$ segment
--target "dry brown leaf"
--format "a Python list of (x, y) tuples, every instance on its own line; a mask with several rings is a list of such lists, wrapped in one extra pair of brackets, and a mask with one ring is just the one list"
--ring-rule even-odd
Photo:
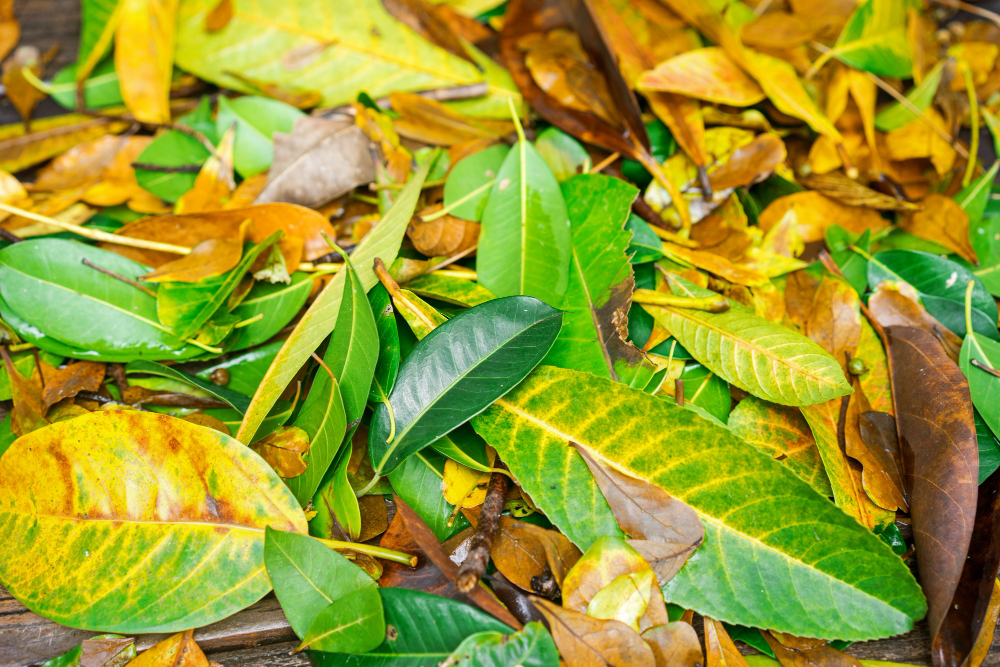
[(736, 149), (728, 160), (710, 173), (710, 183), (713, 191), (720, 191), (732, 188), (752, 185), (768, 177), (780, 165), (785, 161), (786, 155), (784, 142), (776, 134), (766, 133), (758, 136), (749, 144)]
[(293, 426), (283, 426), (274, 433), (252, 444), (251, 448), (273, 468), (278, 475), (285, 479), (295, 477), (304, 473), (308, 465), (301, 456), (308, 451), (310, 446), (309, 436), (303, 429)]
[(79, 657), (79, 667), (123, 667), (125, 656), (119, 657), (121, 653), (133, 645), (136, 640), (132, 637), (117, 638), (113, 637), (102, 638), (98, 636), (83, 641), (80, 646), (81, 650)]
[(754, 270), (734, 264), (721, 256), (708, 252), (686, 248), (677, 244), (665, 241), (663, 245), (664, 251), (667, 255), (678, 260), (683, 263), (692, 265), (697, 268), (706, 271), (731, 282), (747, 286), (761, 286), (770, 281), (767, 276)]
[(788, 49), (805, 44), (829, 27), (831, 22), (828, 18), (818, 15), (813, 16), (777, 11), (764, 14), (755, 20), (741, 26), (740, 37), (745, 45), (757, 48), (778, 49)]
[(812, 648), (800, 649), (786, 647), (767, 631), (762, 629), (761, 633), (779, 661), (782, 667), (862, 667), (859, 660), (847, 655), (827, 644), (823, 644)]
[[(882, 413), (873, 412), (857, 377), (852, 375), (853, 393), (850, 397), (845, 417), (844, 436), (846, 454), (860, 463), (862, 467), (862, 485), (869, 498), (878, 506), (888, 510), (907, 510), (897, 444), (894, 431), (895, 420), (890, 417), (893, 437), (889, 440), (890, 431), (873, 431), (871, 427), (880, 423)], [(862, 426), (862, 415), (868, 415)]]
[(669, 92), (699, 99), (718, 104), (742, 107), (753, 105), (765, 99), (764, 90), (751, 78), (719, 47), (707, 47), (686, 52), (658, 65), (654, 69), (643, 74), (637, 81), (637, 88), (644, 92)]
[(924, 330), (936, 337), (942, 344), (947, 355), (957, 362), (963, 340), (948, 329), (924, 309), (918, 300), (919, 296), (909, 284), (886, 281), (877, 286), (869, 299), (868, 307), (875, 320), (884, 328), (892, 326), (905, 326)]
[(643, 632), (641, 636), (654, 653), (656, 667), (700, 667), (704, 664), (701, 646), (696, 632), (689, 622), (681, 620), (654, 627)]
[(397, 92), (392, 92), (390, 96), (391, 108), (402, 116), (392, 123), (399, 134), (410, 139), (434, 145), (449, 146), (466, 141), (485, 138), (490, 139), (497, 139), (513, 132), (515, 127), (508, 121), (474, 119), (451, 109), (440, 102), (416, 94)]
[(970, 263), (978, 265), (979, 261), (969, 237), (969, 218), (964, 209), (953, 199), (941, 194), (931, 193), (921, 202), (922, 208), (900, 218), (899, 225), (902, 229), (914, 235), (939, 244), (951, 250)]
[(7, 56), (18, 42), (20, 35), (20, 25), (14, 15), (14, 0), (0, 0), (0, 62)]
[(10, 413), (10, 427), (15, 435), (20, 436), (38, 429), (47, 426), (50, 420), (46, 419), (46, 409), (42, 397), (42, 380), (39, 369), (36, 367), (30, 378), (21, 375), (14, 365), (5, 347), (0, 346), (0, 352), (10, 385), (13, 402), (13, 407)]
[(446, 215), (424, 222), (421, 217), (440, 211), (443, 207), (440, 203), (420, 212), (410, 223), (407, 229), (407, 234), (417, 251), (428, 257), (450, 257), (468, 250), (477, 244), (481, 227), (479, 223)]
[(867, 230), (876, 231), (889, 227), (889, 222), (880, 216), (878, 212), (870, 209), (847, 206), (831, 199), (818, 192), (805, 191), (783, 196), (773, 201), (759, 216), (758, 225), (765, 231), (769, 230), (779, 222), (790, 209), (795, 211), (801, 236), (806, 243), (825, 240), (826, 228), (833, 224), (837, 224), (853, 234), (860, 234)]
[(193, 629), (173, 635), (140, 654), (137, 658), (128, 663), (128, 667), (209, 667), (209, 662), (200, 648), (193, 639)]
[(596, 619), (579, 612), (566, 609), (540, 598), (532, 598), (532, 602), (545, 618), (550, 628), (561, 657), (572, 667), (657, 667), (654, 652), (633, 629), (619, 621)]
[(385, 500), (382, 495), (374, 494), (360, 497), (358, 501), (361, 518), (361, 530), (357, 541), (366, 542), (384, 533), (388, 526), (388, 516)]
[(39, 171), (33, 188), (39, 190), (61, 191), (90, 185), (99, 180), (105, 169), (111, 165), (115, 158), (129, 143), (130, 138), (106, 135), (80, 143), (60, 155)]
[(753, 238), (747, 231), (748, 219), (735, 193), (729, 196), (723, 204), (692, 226), (690, 238), (698, 243), (698, 248), (723, 257), (734, 263), (742, 259), (745, 253), (753, 244)]
[(42, 57), (37, 47), (31, 46), (21, 46), (16, 49), (12, 56), (3, 63), (1, 80), (6, 90), (6, 96), (24, 121), (25, 127), (29, 127), (35, 108), (47, 95), (43, 92), (34, 87), (24, 75), (23, 70), (28, 69), (39, 79), (42, 74)]
[(234, 15), (232, 0), (219, 0), (218, 4), (209, 12), (205, 19), (205, 30), (209, 33), (218, 32), (226, 27)]
[(193, 248), (191, 253), (180, 258), (161, 265), (153, 271), (141, 277), (143, 281), (155, 283), (166, 282), (184, 282), (195, 283), (204, 279), (221, 275), (234, 268), (242, 257), (244, 240), (252, 231), (252, 223), (248, 219), (239, 227), (236, 238), (215, 238), (200, 242)]
[(104, 363), (85, 361), (79, 361), (55, 372), (53, 377), (47, 379), (42, 395), (42, 406), (47, 409), (62, 399), (73, 397), (81, 391), (97, 392), (103, 383), (106, 367)]
[(174, 213), (179, 214), (206, 212), (223, 209), (231, 196), (234, 188), (233, 158), (235, 126), (229, 128), (223, 135), (217, 148), (217, 153), (208, 158), (199, 172), (191, 189), (177, 200)]
[(707, 660), (706, 667), (749, 667), (748, 663), (736, 647), (722, 623), (708, 617), (703, 617)]

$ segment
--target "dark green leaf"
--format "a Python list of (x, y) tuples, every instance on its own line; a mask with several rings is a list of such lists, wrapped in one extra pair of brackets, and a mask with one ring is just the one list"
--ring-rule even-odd
[(310, 534), (329, 539), (338, 539), (341, 533), (345, 532), (350, 539), (356, 539), (360, 532), (361, 526), (360, 507), (356, 496), (349, 482), (347, 469), (351, 454), (350, 437), (346, 437), (346, 446), (342, 446), (332, 466), (326, 472), (313, 499), (313, 507), (318, 513), (309, 523)]
[(515, 665), (522, 667), (560, 667), (559, 655), (552, 637), (540, 622), (530, 622), (521, 630), (510, 635), (494, 631), (480, 632), (466, 638), (450, 657), (456, 667), (509, 667)]
[(345, 595), (321, 611), (310, 626), (300, 646), (326, 652), (363, 653), (376, 647), (385, 639), (386, 631), (382, 602), (377, 587), (359, 589)]
[(728, 419), (732, 402), (728, 383), (700, 364), (694, 363), (686, 366), (680, 376), (684, 383), (684, 389), (685, 401), (701, 408), (725, 424)]
[[(988, 477), (1000, 467), (1000, 442), (977, 410), (974, 412), (979, 456), (979, 470), (978, 483), (982, 484)], [(3, 439), (2, 426), (0, 426), (0, 452), (3, 451)]]
[(256, 282), (239, 306), (233, 310), (233, 314), (242, 322), (252, 319), (258, 315), (264, 315), (261, 319), (238, 329), (232, 350), (242, 350), (267, 341), (291, 321), (306, 302), (313, 285), (312, 275), (302, 272), (294, 272), (289, 284), (261, 282)]
[(563, 313), (532, 297), (509, 297), (490, 301), (465, 311), (438, 327), (418, 343), (401, 365), (397, 381), (389, 401), (395, 417), (396, 429), (395, 439), (387, 444), (390, 428), (389, 409), (385, 403), (378, 405), (372, 418), (369, 437), (369, 453), (376, 473), (383, 474), (390, 472), (405, 459), (485, 409), (495, 400), (509, 391), (536, 366), (552, 345), (559, 330)]
[(648, 223), (631, 212), (625, 226), (626, 230), (632, 232), (632, 238), (625, 253), (629, 255), (631, 264), (640, 264), (657, 260), (664, 256), (662, 242), (652, 229)]
[(369, 304), (374, 317), (378, 336), (379, 350), (369, 397), (370, 401), (381, 403), (386, 401), (394, 386), (400, 362), (400, 344), (394, 309), (390, 295), (383, 285), (379, 282), (368, 293)]

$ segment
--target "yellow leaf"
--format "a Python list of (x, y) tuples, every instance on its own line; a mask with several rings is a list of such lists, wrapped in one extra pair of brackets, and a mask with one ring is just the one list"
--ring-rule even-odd
[(767, 231), (779, 223), (788, 211), (792, 210), (796, 213), (799, 231), (805, 244), (825, 239), (825, 232), (828, 225), (836, 224), (855, 234), (860, 234), (867, 230), (875, 231), (886, 228), (890, 225), (876, 210), (846, 206), (815, 191), (803, 191), (775, 199), (760, 215), (758, 221), (760, 228)]
[(663, 242), (664, 252), (672, 258), (706, 271), (732, 282), (748, 286), (759, 286), (768, 282), (767, 276), (752, 269), (737, 265), (722, 257), (713, 253), (690, 249), (668, 242)]
[(171, 121), (169, 97), (176, 27), (178, 0), (122, 0), (121, 15), (115, 38), (115, 68), (119, 78), (122, 95), (126, 105), (138, 121), (154, 123), (166, 123)]
[(620, 575), (594, 595), (587, 608), (587, 615), (597, 618), (618, 620), (639, 632), (639, 621), (649, 604), (652, 587), (656, 580), (654, 572), (650, 569)]
[(128, 667), (208, 667), (209, 663), (203, 652), (193, 639), (193, 629), (173, 635), (153, 646), (128, 663)]
[(205, 212), (223, 209), (234, 192), (233, 159), (235, 125), (224, 133), (217, 148), (217, 155), (210, 156), (201, 169), (191, 189), (179, 198), (176, 204), (174, 214), (181, 214)]
[[(953, 166), (957, 155), (956, 150), (922, 119), (918, 118), (900, 128), (885, 134), (885, 148), (887, 156), (890, 160), (904, 160), (912, 158), (930, 158), (939, 176), (944, 176)], [(946, 135), (948, 134), (948, 128), (943, 118), (937, 110), (932, 107), (923, 112), (925, 116), (933, 126)]]
[(681, 54), (658, 65), (655, 69), (645, 73), (640, 77), (637, 86), (642, 91), (659, 91), (676, 93), (715, 103), (741, 107), (756, 104), (764, 99), (764, 90), (752, 79), (718, 47), (708, 47)]
[[(488, 485), (492, 473), (478, 471), (458, 463), (448, 458), (445, 463), (444, 474), (442, 482), (442, 490), (446, 501), (455, 506), (469, 508), (481, 505), (485, 500)], [(495, 456), (495, 452), (489, 451), (489, 464), (491, 467)]]
[(807, 43), (831, 24), (830, 19), (820, 16), (810, 16), (778, 11), (764, 14), (755, 20), (740, 27), (740, 36), (744, 44), (757, 48), (780, 49), (789, 49)]
[(969, 237), (969, 216), (959, 204), (949, 197), (932, 192), (923, 200), (921, 209), (901, 217), (898, 225), (904, 230), (914, 235), (939, 244), (953, 251), (970, 263), (978, 265), (979, 261)]

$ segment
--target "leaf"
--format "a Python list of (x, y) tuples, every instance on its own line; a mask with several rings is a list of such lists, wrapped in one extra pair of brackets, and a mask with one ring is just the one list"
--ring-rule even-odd
[[(427, 222), (416, 218), (411, 222), (407, 230), (407, 234), (417, 252), (430, 257), (440, 256), (448, 257), (469, 252), (477, 245), (481, 226), (475, 222), (457, 218), (450, 215), (443, 215)], [(423, 210), (420, 215), (431, 215), (440, 211), (442, 206), (436, 205)]]
[[(172, 130), (164, 133), (154, 139), (136, 159), (137, 163), (167, 167), (190, 166), (199, 166), (207, 160), (210, 154), (207, 148), (196, 138), (176, 130)], [(188, 172), (158, 171), (136, 168), (135, 173), (139, 185), (157, 196), (173, 203), (193, 187), (197, 174)], [(195, 110), (177, 119), (177, 123), (200, 131), (211, 139), (215, 133), (214, 122), (211, 118), (212, 111), (208, 98), (204, 96)]]
[(400, 135), (409, 139), (430, 145), (451, 146), (464, 142), (485, 139), (494, 141), (514, 131), (514, 125), (509, 121), (478, 120), (465, 115), (433, 99), (416, 94), (394, 91), (389, 94), (391, 108), (400, 116), (393, 121), (393, 126)]
[(135, 667), (208, 667), (209, 663), (202, 650), (193, 640), (193, 630), (188, 630), (169, 637), (149, 648), (128, 664)]
[(587, 609), (587, 614), (595, 618), (616, 620), (624, 623), (638, 632), (640, 619), (647, 609), (653, 589), (656, 583), (656, 576), (652, 570), (647, 569), (637, 572), (620, 575), (594, 595)]
[[(220, 97), (218, 105), (217, 131), (220, 135), (231, 127), (236, 125), (236, 135), (234, 147), (234, 167), (241, 176), (246, 178), (267, 170), (272, 164), (274, 157), (273, 134), (277, 132), (292, 133), (295, 123), (304, 116), (302, 112), (287, 104), (263, 97), (248, 96), (232, 100)], [(178, 53), (178, 62), (182, 54)], [(185, 45), (182, 37), (181, 45)]]
[(454, 506), (446, 501), (440, 489), (444, 474), (445, 458), (433, 451), (423, 450), (405, 459), (388, 477), (395, 493), (401, 497), (420, 517), (428, 526), (438, 540), (444, 541), (459, 531), (461, 524), (447, 525), (455, 510)]
[(899, 223), (900, 228), (914, 235), (937, 243), (954, 252), (970, 263), (979, 264), (978, 259), (969, 239), (969, 216), (955, 200), (940, 194), (932, 193), (923, 199), (921, 209), (901, 217)]
[(964, 293), (969, 280), (975, 281), (972, 296), (972, 321), (974, 330), (996, 340), (1000, 340), (1000, 336), (997, 332), (997, 314), (996, 303), (984, 286), (971, 272), (960, 265), (934, 254), (913, 250), (887, 250), (873, 255), (868, 265), (868, 284), (874, 288), (885, 280), (901, 280), (912, 286), (920, 295), (920, 300), (927, 311), (949, 329), (960, 336), (965, 336)]
[(309, 117), (298, 117), (290, 133), (275, 132), (273, 136), (274, 144), (274, 158), (268, 173), (267, 183), (255, 202), (260, 203), (279, 201), (317, 208), (359, 186), (375, 181), (375, 166), (369, 148), (369, 141), (359, 126), (348, 120), (331, 120)]
[(810, 667), (814, 665), (827, 665), (841, 667), (860, 667), (861, 663), (858, 659), (843, 653), (828, 644), (822, 644), (805, 648), (787, 648), (770, 632), (761, 630), (761, 633), (783, 667)]
[[(376, 474), (389, 473), (405, 459), (485, 409), (495, 400), (508, 392), (530, 372), (550, 348), (556, 337), (561, 320), (560, 312), (531, 297), (508, 297), (491, 301), (462, 312), (436, 329), (420, 342), (404, 361), (388, 404), (378, 404), (372, 419), (369, 441), (369, 451)], [(396, 417), (396, 438), (388, 443), (390, 407)]]
[(10, 172), (16, 172), (49, 159), (81, 143), (104, 135), (117, 133), (127, 129), (128, 123), (100, 118), (95, 118), (81, 114), (65, 114), (35, 121), (32, 125), (32, 132), (27, 132), (22, 122), (0, 126), (0, 169)]
[(532, 602), (548, 623), (561, 656), (569, 663), (581, 667), (655, 667), (655, 659), (652, 651), (632, 629), (619, 621), (595, 619), (582, 613), (562, 608), (544, 599), (533, 598)]
[(764, 91), (728, 57), (723, 49), (715, 46), (685, 52), (657, 65), (655, 69), (644, 73), (637, 82), (638, 89), (643, 92), (650, 91), (671, 92), (715, 103), (740, 107), (753, 105), (765, 99)]
[(616, 380), (629, 381), (643, 360), (639, 350), (627, 342), (627, 314), (634, 282), (627, 256), (628, 232), (622, 229), (637, 191), (625, 182), (602, 175), (577, 175), (564, 182), (563, 191), (568, 205), (572, 240), (572, 254), (567, 292), (560, 306), (565, 313), (559, 335), (545, 359), (547, 364), (587, 371)]
[(249, 403), (249, 397), (244, 394), (229, 388), (190, 374), (176, 368), (153, 362), (139, 359), (128, 363), (125, 368), (126, 375), (138, 373), (159, 376), (176, 380), (197, 388), (217, 399), (226, 403), (240, 412), (245, 412)]
[(857, 69), (888, 77), (910, 78), (913, 65), (906, 33), (906, 22), (908, 2), (904, 0), (866, 0), (852, 13), (832, 50), (820, 57), (813, 66), (814, 71), (831, 58), (835, 58)]
[(704, 540), (704, 529), (698, 516), (693, 510), (658, 487), (599, 464), (584, 448), (573, 443), (593, 475), (612, 512), (619, 527), (634, 539), (630, 543), (639, 553), (651, 556), (646, 558), (652, 565), (661, 586), (672, 578)]
[(907, 327), (892, 326), (886, 329), (897, 412), (896, 417), (906, 485), (914, 527), (914, 540), (920, 559), (919, 571), (929, 607), (928, 618), (932, 638), (938, 633), (955, 592), (972, 535), (978, 482), (977, 445), (968, 384), (957, 365), (947, 357), (939, 343), (929, 333)]
[(799, 231), (806, 243), (824, 239), (828, 228), (833, 225), (837, 225), (853, 234), (861, 234), (867, 230), (874, 232), (891, 227), (889, 223), (875, 211), (865, 208), (859, 208), (842, 204), (816, 191), (804, 191), (780, 197), (771, 202), (760, 215), (758, 223), (761, 228), (766, 231), (777, 225), (790, 210), (795, 212)]
[(946, 352), (953, 360), (957, 360), (959, 356), (962, 340), (931, 315), (919, 304), (917, 292), (907, 285), (885, 281), (879, 285), (869, 298), (869, 309), (875, 319), (882, 327), (895, 326), (906, 326), (921, 329), (935, 336), (942, 344)]
[(316, 617), (297, 650), (310, 649), (327, 652), (363, 653), (378, 646), (385, 636), (386, 630), (381, 599), (376, 587), (365, 587), (346, 594), (322, 610)]
[[(183, 2), (178, 18), (177, 66), (204, 79), (241, 92), (255, 92), (245, 82), (228, 73), (233, 72), (277, 83), (292, 89), (315, 90), (322, 94), (321, 107), (333, 107), (353, 101), (362, 90), (376, 99), (396, 90), (423, 90), (476, 83), (482, 80), (480, 73), (469, 63), (427, 42), (390, 16), (379, 2), (303, 6), (295, 16), (288, 17), (279, 6), (255, 6), (234, 0), (233, 16), (224, 30), (209, 34), (204, 28), (205, 17), (214, 6), (214, 0)], [(346, 15), (360, 10), (367, 19), (360, 22), (338, 22), (331, 17)], [(273, 26), (272, 30), (262, 31), (261, 25)]]
[[(3, 319), (11, 324), (11, 314), (17, 314), (46, 337), (37, 344), (58, 354), (67, 347), (87, 350), (82, 355), (94, 361), (122, 362), (138, 357), (154, 360), (191, 358), (201, 352), (200, 348), (187, 344), (157, 320), (156, 300), (128, 284), (87, 267), (81, 263), (84, 258), (96, 265), (135, 280), (148, 271), (146, 267), (114, 254), (73, 241), (58, 239), (33, 239), (9, 246), (0, 251), (0, 295), (4, 300)], [(50, 304), (60, 304), (54, 311)], [(51, 337), (53, 344), (46, 342)]]
[(536, 150), (552, 171), (557, 181), (562, 182), (575, 175), (587, 171), (586, 165), (590, 164), (590, 156), (581, 144), (571, 136), (554, 127), (548, 127), (540, 133), (534, 144)]
[(445, 183), (443, 205), (449, 208), (455, 217), (476, 222), (480, 221), (490, 193), (487, 184), (495, 180), (511, 149), (506, 144), (499, 144), (474, 153), (464, 158), (454, 165)]
[[(775, 628), (805, 636), (866, 637), (904, 633), (925, 612), (922, 597), (906, 568), (882, 542), (771, 458), (749, 447), (726, 429), (641, 391), (575, 371), (541, 367), (513, 391), (472, 422), (479, 433), (495, 448), (537, 506), (575, 543), (588, 546), (598, 535), (615, 533), (612, 516), (578, 453), (568, 448), (570, 441), (581, 444), (597, 461), (656, 485), (697, 511), (706, 529), (705, 543), (664, 589), (666, 600), (701, 613), (749, 626)], [(732, 568), (733, 562), (754, 562), (758, 567), (723, 586), (714, 573)], [(779, 596), (773, 580), (756, 573), (779, 570), (792, 572)], [(714, 483), (704, 487), (704, 470), (711, 469)], [(861, 557), (866, 564), (864, 573), (852, 569)], [(804, 608), (796, 590), (811, 603)], [(787, 525), (789, 515), (798, 518), (795, 526)], [(620, 433), (632, 434), (625, 444)]]
[[(299, 321), (273, 362), (254, 396), (237, 436), (242, 441), (250, 441), (264, 417), (300, 368), (335, 326), (346, 279), (346, 272), (339, 272), (326, 286)], [(359, 243), (352, 255), (352, 261), (361, 268), (358, 274), (364, 289), (374, 286), (377, 279), (370, 267), (375, 257), (379, 257), (384, 261), (395, 259), (406, 225), (413, 213), (420, 190), (431, 164), (427, 162), (401, 191), (390, 211), (383, 217), (378, 226)]]
[(642, 633), (641, 637), (653, 651), (657, 667), (696, 667), (703, 664), (702, 652), (698, 636), (691, 625), (683, 621), (677, 621), (652, 628)]
[(301, 476), (307, 469), (307, 465), (302, 456), (310, 451), (310, 442), (308, 434), (300, 428), (291, 426), (280, 428), (275, 432), (251, 444), (250, 448), (265, 460), (280, 477), (285, 480)]
[(707, 667), (749, 667), (747, 660), (743, 657), (726, 631), (722, 623), (714, 619), (704, 618), (704, 626), (707, 663)]
[(284, 612), (296, 634), (302, 639), (316, 617), (329, 605), (351, 592), (363, 589), (378, 590), (371, 578), (336, 551), (307, 536), (268, 528), (265, 535), (264, 560), (268, 574)]
[(311, 502), (318, 513), (310, 522), (310, 534), (328, 539), (337, 539), (343, 537), (348, 540), (356, 541), (361, 532), (361, 517), (359, 501), (350, 483), (348, 470), (353, 452), (352, 442), (355, 432), (352, 428), (348, 433), (350, 437), (346, 440), (347, 446), (340, 448), (333, 463), (325, 473)]
[(524, 629), (509, 635), (496, 631), (475, 633), (466, 638), (452, 653), (448, 659), (464, 667), (491, 667), (495, 665), (520, 665), (524, 667), (559, 667), (559, 655), (551, 636), (540, 622), (527, 623)]
[(397, 325), (391, 299), (385, 287), (379, 283), (370, 289), (368, 293), (369, 304), (374, 317), (379, 344), (379, 350), (368, 400), (374, 402), (386, 402), (394, 386), (400, 362), (400, 346)]
[(1000, 363), (1000, 343), (979, 335), (974, 331), (967, 334), (961, 346), (959, 362), (962, 371), (968, 381), (972, 401), (978, 412), (995, 435), (1000, 431), (1000, 403), (998, 399), (1000, 388), (1000, 379), (984, 369), (995, 369)]
[(115, 66), (119, 76), (122, 95), (126, 105), (137, 120), (152, 123), (169, 123), (171, 119), (169, 104), (170, 83), (175, 40), (175, 31), (178, 0), (122, 0), (115, 40)]
[(75, 396), (81, 391), (96, 392), (101, 387), (105, 374), (105, 365), (93, 362), (82, 361), (68, 365), (66, 368), (58, 370), (46, 383), (42, 395), (43, 405), (47, 408), (65, 398)]
[[(270, 588), (263, 564), (264, 527), (306, 532), (305, 518), (282, 482), (261, 459), (237, 442), (221, 433), (153, 412), (97, 412), (39, 430), (18, 440), (0, 462), (3, 508), (0, 574), (11, 593), (30, 609), (54, 621), (74, 627), (119, 632), (168, 632), (215, 622), (260, 599)], [(59, 543), (67, 556), (40, 570), (35, 564)], [(39, 465), (32, 451), (48, 451), (53, 465)], [(176, 499), (171, 504), (157, 503), (157, 497)], [(60, 471), (76, 470), (70, 478)], [(172, 548), (183, 541), (183, 551)]]
[[(908, 92), (905, 97), (913, 106), (921, 111), (925, 111), (930, 105), (941, 81), (944, 69), (944, 63), (940, 61), (929, 71), (925, 74), (923, 79)], [(897, 101), (887, 106), (875, 116), (875, 126), (879, 131), (888, 132), (898, 129), (910, 122), (918, 119), (910, 108)]]
[(494, 294), (477, 283), (460, 277), (432, 273), (422, 275), (407, 282), (406, 286), (408, 290), (419, 296), (465, 307), (472, 307), (496, 298)]
[[(849, 393), (850, 389), (839, 367), (830, 355), (810, 340), (784, 327), (774, 324), (739, 307), (734, 307), (722, 314), (682, 308), (643, 305), (644, 309), (672, 334), (698, 361), (725, 380), (761, 398), (785, 405), (811, 405)], [(708, 296), (715, 293), (692, 286), (685, 286), (695, 296)]]
[(14, 365), (8, 353), (6, 348), (0, 348), (0, 352), (10, 385), (13, 402), (13, 406), (10, 412), (10, 430), (19, 437), (49, 425), (50, 421), (46, 416), (48, 408), (43, 399), (42, 379), (39, 371), (36, 367), (30, 377), (22, 377)]
[[(506, 635), (514, 632), (511, 628), (476, 609), (460, 602), (417, 591), (400, 588), (382, 588), (380, 592), (383, 602), (386, 626), (395, 629), (395, 634), (389, 633), (382, 644), (365, 654), (351, 657), (351, 664), (361, 667), (368, 667), (406, 660), (415, 667), (434, 667), (445, 660), (469, 635), (479, 632), (498, 632)], [(310, 658), (319, 667), (329, 667), (342, 664), (347, 656), (328, 653), (310, 652)], [(428, 619), (434, 619), (434, 623), (428, 625)]]
[[(297, 272), (292, 274), (289, 284), (273, 284), (265, 282), (255, 282), (249, 293), (232, 312), (240, 322), (246, 322), (260, 315), (264, 316), (237, 330), (231, 351), (242, 350), (256, 346), (269, 340), (283, 328), (290, 323), (306, 302), (314, 284), (313, 277), (308, 273)], [(252, 394), (257, 385), (247, 392)]]
[(560, 303), (567, 290), (571, 243), (566, 206), (554, 176), (534, 148), (525, 140), (521, 140), (507, 155), (498, 173), (482, 215), (482, 224), (477, 253), (477, 277), (482, 286), (498, 296), (521, 294), (538, 298), (551, 305)]

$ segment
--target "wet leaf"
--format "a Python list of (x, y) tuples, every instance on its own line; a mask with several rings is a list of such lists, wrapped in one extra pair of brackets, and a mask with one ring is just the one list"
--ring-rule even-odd
[(284, 427), (264, 438), (252, 444), (251, 448), (272, 467), (279, 476), (285, 479), (298, 477), (306, 471), (308, 465), (302, 455), (310, 451), (310, 442), (308, 434), (300, 428), (294, 427)]
[[(263, 564), (264, 527), (305, 533), (305, 519), (290, 493), (266, 464), (239, 443), (218, 432), (152, 412), (98, 412), (39, 430), (17, 441), (0, 462), (5, 493), (2, 576), (12, 594), (36, 612), (63, 624), (96, 630), (128, 632), (166, 632), (217, 621), (261, 598), (270, 588)], [(56, 543), (65, 544), (71, 556), (40, 571), (32, 565)], [(187, 545), (182, 557), (162, 560), (150, 557), (158, 548), (181, 540)], [(36, 447), (52, 453), (51, 465), (41, 465), (27, 453)], [(79, 490), (90, 500), (84, 505), (65, 505)], [(79, 471), (72, 479), (61, 475), (58, 461)], [(121, 539), (134, 545), (128, 551), (105, 548)], [(157, 496), (177, 499), (171, 506), (156, 505)], [(71, 530), (76, 537), (71, 542), (64, 539)]]
[(842, 667), (857, 667), (861, 665), (860, 661), (839, 651), (828, 644), (824, 644), (807, 648), (790, 648), (783, 645), (771, 632), (761, 631), (761, 633), (783, 667), (809, 667), (813, 665), (834, 665)]
[(895, 285), (888, 281), (880, 284), (869, 298), (869, 308), (875, 320), (883, 327), (896, 326), (905, 326), (921, 329), (935, 336), (942, 344), (947, 355), (957, 361), (959, 357), (962, 340), (926, 311), (919, 302), (917, 293), (905, 285)]

